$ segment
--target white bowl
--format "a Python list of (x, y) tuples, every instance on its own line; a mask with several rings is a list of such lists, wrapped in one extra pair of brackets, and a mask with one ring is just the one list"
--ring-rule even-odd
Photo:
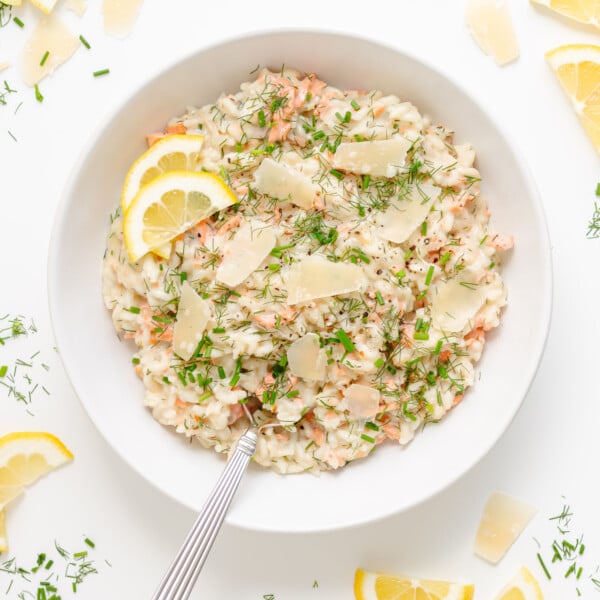
[(90, 417), (106, 440), (131, 467), (168, 496), (198, 511), (224, 465), (224, 457), (191, 444), (156, 422), (143, 404), (143, 386), (131, 367), (132, 346), (118, 341), (101, 296), (101, 266), (110, 213), (116, 208), (127, 167), (144, 149), (144, 134), (162, 128), (170, 117), (183, 113), (187, 105), (213, 102), (222, 91), (234, 92), (258, 64), (278, 68), (283, 64), (316, 74), (327, 82), (342, 88), (381, 89), (411, 101), (423, 112), (456, 131), (457, 141), (474, 143), (495, 230), (515, 235), (516, 247), (502, 270), (510, 296), (501, 327), (491, 336), (478, 369), (482, 375), (463, 403), (438, 425), (428, 427), (406, 448), (386, 444), (368, 458), (356, 462), (339, 471), (315, 475), (282, 476), (256, 468), (250, 469), (227, 518), (229, 523), (253, 530), (301, 532), (341, 528), (377, 519), (412, 507), (445, 488), (477, 463), (501, 436), (522, 404), (541, 357), (549, 324), (551, 304), (551, 262), (545, 219), (536, 190), (515, 148), (488, 114), (452, 81), (419, 60), (392, 49), (356, 37), (318, 32), (286, 31), (244, 37), (197, 52), (163, 72), (135, 93), (111, 116), (87, 146), (67, 186), (56, 216), (49, 258), (49, 294), (52, 319), (58, 347), (72, 384)]

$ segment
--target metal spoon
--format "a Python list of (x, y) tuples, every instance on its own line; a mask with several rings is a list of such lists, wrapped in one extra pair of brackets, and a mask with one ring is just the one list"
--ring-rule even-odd
[(255, 429), (250, 429), (238, 440), (236, 448), (211, 494), (203, 507), (192, 528), (153, 596), (151, 600), (186, 600), (189, 596), (220, 529), (232, 500), (250, 460), (256, 449), (257, 435)]

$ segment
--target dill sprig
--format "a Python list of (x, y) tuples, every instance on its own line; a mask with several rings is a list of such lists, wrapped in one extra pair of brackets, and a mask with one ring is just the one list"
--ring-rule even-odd
[(588, 224), (588, 228), (586, 236), (589, 240), (590, 239), (600, 238), (600, 207), (596, 201), (594, 204), (594, 210), (591, 218)]

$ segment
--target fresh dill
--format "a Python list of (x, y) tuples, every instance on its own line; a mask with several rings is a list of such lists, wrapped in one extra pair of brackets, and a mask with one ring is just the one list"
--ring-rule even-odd
[(600, 207), (597, 202), (595, 202), (592, 216), (588, 224), (588, 228), (586, 236), (589, 239), (593, 239), (600, 238)]

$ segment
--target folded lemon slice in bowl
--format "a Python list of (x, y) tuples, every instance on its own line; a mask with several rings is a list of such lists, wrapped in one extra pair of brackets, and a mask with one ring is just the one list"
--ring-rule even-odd
[(357, 569), (355, 575), (354, 590), (356, 600), (413, 600), (417, 599), (438, 600), (472, 600), (474, 592), (474, 585), (453, 582), (417, 579)]
[(161, 175), (142, 187), (131, 203), (124, 217), (123, 228), (125, 245), (131, 261), (135, 262), (149, 252), (164, 245), (216, 212), (230, 206), (238, 201), (234, 193), (219, 176), (207, 172), (172, 171)]

